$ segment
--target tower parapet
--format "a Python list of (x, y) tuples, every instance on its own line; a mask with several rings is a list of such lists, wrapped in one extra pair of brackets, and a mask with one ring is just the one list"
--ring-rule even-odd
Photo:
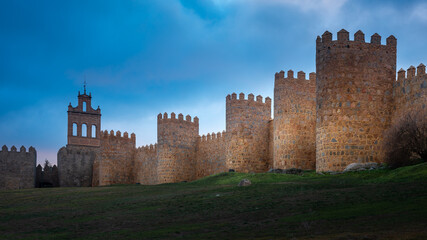
[(4, 144), (0, 151), (0, 189), (16, 189), (33, 188), (35, 187), (36, 169), (36, 164), (37, 154), (35, 149), (31, 146), (27, 151), (25, 147), (21, 146), (19, 150), (13, 145), (10, 150)]
[(131, 133), (130, 138), (128, 132), (124, 132), (122, 137), (122, 135), (120, 131), (113, 132), (115, 131), (111, 130), (110, 131), (109, 133), (107, 130), (103, 130), (105, 131), (101, 131), (100, 135), (103, 143), (114, 139), (117, 141), (123, 142), (123, 144), (129, 144), (134, 146), (135, 148), (136, 142), (136, 135), (133, 133)]
[(239, 100), (236, 93), (226, 96), (226, 131), (227, 135), (226, 158), (226, 163), (228, 168), (241, 172), (262, 172), (268, 170), (269, 154), (268, 140), (269, 132), (268, 122), (271, 118), (271, 100), (268, 96), (263, 103), (262, 96), (258, 95), (255, 101), (253, 94), (249, 94), (246, 100), (243, 93), (239, 94)]
[(226, 148), (227, 142), (226, 131), (204, 135), (200, 136), (198, 140), (197, 149), (196, 173), (196, 177), (199, 178), (222, 172), (226, 172), (228, 170), (226, 164)]
[(427, 103), (427, 77), (425, 64), (420, 63), (416, 69), (414, 66), (409, 67), (406, 71), (402, 69), (398, 71), (397, 81), (394, 82), (393, 90), (394, 104), (394, 111), (392, 120), (393, 122), (404, 116), (408, 113), (412, 112), (416, 112), (427, 109), (426, 105)]
[(157, 170), (158, 166), (157, 153), (157, 144), (151, 144), (142, 147), (138, 147), (136, 151), (134, 170), (135, 180), (138, 183), (147, 185), (157, 184), (158, 182)]
[(317, 79), (316, 84), (317, 116), (316, 139), (316, 171), (341, 171), (349, 164), (354, 162), (383, 161), (383, 151), (381, 147), (383, 138), (382, 134), (390, 123), (392, 107), (392, 91), (396, 68), (396, 40), (394, 36), (387, 37), (386, 45), (381, 45), (381, 37), (377, 34), (372, 35), (370, 43), (365, 43), (363, 32), (359, 31), (355, 34), (354, 41), (350, 41), (345, 30), (341, 30), (338, 34), (338, 40), (332, 40), (332, 33), (326, 32), (316, 40), (316, 67)]
[(199, 119), (195, 116), (192, 122), (190, 114), (184, 118), (182, 114), (179, 114), (177, 120), (174, 113), (171, 114), (171, 118), (168, 118), (168, 113), (158, 115), (157, 127), (158, 129), (157, 134), (158, 146), (157, 144), (158, 170), (158, 179), (159, 183), (177, 182), (195, 180), (196, 158), (196, 146), (199, 134)]
[(315, 98), (315, 85), (316, 73), (309, 73), (309, 79), (306, 79), (306, 75), (303, 71), (299, 71), (296, 78), (294, 78), (293, 70), (289, 70), (285, 79), (285, 73), (283, 70), (275, 74), (274, 101), (273, 138), (273, 160), (274, 168), (280, 168), (285, 169), (290, 168), (315, 169), (315, 131), (316, 121)]

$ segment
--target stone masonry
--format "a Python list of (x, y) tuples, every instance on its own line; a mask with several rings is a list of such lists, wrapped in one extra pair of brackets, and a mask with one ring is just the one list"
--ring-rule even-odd
[(133, 172), (135, 161), (135, 156), (136, 152), (135, 147), (136, 139), (135, 134), (131, 134), (130, 139), (127, 132), (124, 132), (122, 137), (120, 130), (115, 133), (111, 130), (109, 134), (108, 131), (101, 132), (101, 146), (96, 156), (93, 171), (95, 176), (92, 180), (94, 186), (99, 185), (124, 184), (129, 184), (135, 182), (134, 172)]
[(315, 154), (316, 150), (315, 139), (316, 119), (315, 103), (316, 105), (315, 89), (316, 73), (309, 73), (309, 80), (307, 80), (304, 72), (300, 71), (295, 79), (292, 69), (287, 72), (287, 78), (284, 77), (284, 70), (275, 75), (274, 100), (274, 149), (274, 168), (280, 168), (285, 169), (289, 168), (314, 169), (316, 164), (316, 159)]
[(412, 65), (406, 72), (401, 68), (398, 73), (398, 77), (396, 82), (394, 82), (393, 94), (394, 102), (394, 112), (392, 118), (392, 123), (399, 119), (399, 117), (404, 115), (409, 112), (425, 111), (427, 102), (427, 82), (426, 65), (420, 64), (416, 69)]
[[(238, 172), (264, 172), (271, 168), (289, 168), (314, 169), (319, 172), (343, 170), (350, 163), (384, 162), (383, 143), (383, 133), (403, 116), (410, 112), (427, 111), (427, 77), (425, 65), (419, 64), (417, 68), (410, 66), (407, 71), (399, 70), (396, 77), (396, 53), (397, 39), (390, 35), (383, 46), (379, 34), (373, 34), (369, 42), (365, 42), (365, 34), (358, 30), (351, 41), (345, 29), (338, 32), (336, 41), (328, 30), (316, 39), (316, 73), (310, 73), (307, 80), (305, 72), (299, 71), (295, 79), (293, 70), (288, 70), (286, 78), (284, 70), (275, 74), (274, 87), (274, 119), (271, 115), (271, 98), (258, 96), (232, 93), (226, 97), (226, 131), (199, 136), (199, 119), (188, 115), (184, 118), (183, 114), (159, 114), (157, 118), (157, 143), (136, 148), (136, 135), (118, 131), (101, 131), (101, 110), (92, 108), (92, 95), (84, 90), (83, 94), (78, 93), (78, 103), (76, 107), (68, 105), (67, 145), (58, 151), (58, 171), (59, 185), (63, 187), (80, 186), (84, 187), (117, 184), (154, 184), (190, 181), (232, 169)], [(22, 146), (19, 153), (14, 145), (10, 150), (4, 145), (0, 153), (0, 189), (34, 188), (36, 183), (36, 150), (30, 146), (28, 153)]]
[(211, 175), (216, 173), (228, 171), (226, 160), (226, 136), (225, 131), (221, 132), (204, 135), (199, 138), (197, 146), (196, 167), (196, 178), (200, 178)]
[(101, 117), (101, 111), (99, 107), (96, 110), (91, 107), (91, 93), (86, 94), (86, 88), (84, 88), (84, 93), (82, 94), (78, 93), (78, 106), (72, 107), (71, 102), (68, 107), (68, 127), (67, 136), (68, 142), (66, 147), (62, 147), (58, 152), (57, 158), (58, 166), (58, 173), (60, 186), (65, 186), (69, 187), (76, 186), (92, 186), (94, 167), (96, 155), (100, 155), (101, 137), (100, 139)]
[(36, 156), (37, 154), (35, 149), (32, 147), (30, 147), (27, 152), (25, 147), (23, 145), (18, 152), (16, 147), (12, 145), (10, 152), (5, 144), (0, 151), (0, 190), (3, 190), (33, 188), (35, 187), (36, 173)]
[(172, 113), (169, 119), (168, 114), (164, 112), (163, 118), (160, 113), (157, 118), (158, 122), (157, 140), (158, 138), (157, 149), (157, 155), (158, 165), (157, 169), (158, 173), (158, 182), (162, 183), (188, 181), (194, 180), (196, 175), (196, 144), (198, 139), (199, 127), (199, 120), (196, 116), (193, 123), (191, 120), (191, 116), (187, 115), (184, 121), (183, 114), (179, 114), (177, 119), (175, 113)]
[[(350, 163), (383, 162), (383, 132), (392, 125), (394, 121), (409, 111), (426, 111), (426, 102), (427, 77), (424, 64), (420, 64), (417, 68), (411, 66), (407, 71), (400, 70), (396, 81), (396, 37), (387, 37), (385, 46), (381, 44), (381, 36), (374, 34), (368, 44), (362, 31), (356, 32), (352, 41), (347, 31), (341, 29), (335, 41), (328, 31), (316, 39), (316, 73), (310, 73), (308, 79), (302, 70), (294, 78), (294, 71), (288, 70), (286, 78), (284, 70), (275, 74), (274, 89), (274, 119), (271, 115), (271, 99), (267, 97), (263, 103), (262, 96), (239, 94), (234, 93), (226, 97), (226, 131), (199, 136), (199, 118), (174, 114), (159, 114), (157, 118), (157, 144), (141, 147), (135, 147), (136, 136), (132, 133), (130, 139), (127, 133), (100, 131), (101, 121), (100, 109), (93, 110), (91, 106), (91, 95), (78, 95), (78, 107), (69, 106), (68, 145), (58, 152), (58, 165), (61, 186), (92, 186), (129, 183), (152, 184), (189, 181), (213, 174), (233, 170), (240, 172), (264, 172), (271, 168), (290, 168), (315, 169), (319, 172), (330, 171), (341, 171)], [(87, 134), (82, 134), (82, 124), (88, 125)], [(73, 127), (77, 126), (77, 134)], [(83, 106), (86, 102), (86, 112)]]
[(383, 139), (382, 134), (389, 127), (392, 111), (392, 98), (393, 84), (395, 80), (396, 64), (396, 38), (392, 36), (388, 37), (386, 46), (381, 44), (381, 37), (377, 34), (372, 35), (370, 43), (366, 43), (364, 34), (360, 31), (356, 32), (354, 36), (354, 41), (349, 41), (349, 33), (343, 29), (338, 34), (337, 40), (333, 41), (331, 33), (325, 32), (322, 36), (317, 38), (316, 45), (316, 67), (317, 77), (316, 86), (317, 116), (316, 139), (316, 171), (340, 171), (353, 162), (381, 162), (383, 158), (382, 144)]
[(226, 137), (227, 141), (226, 148), (226, 162), (227, 168), (240, 172), (264, 172), (268, 170), (269, 144), (268, 146), (269, 134), (269, 122), (271, 118), (271, 100), (268, 96), (265, 100), (265, 104), (262, 100), (262, 96), (257, 96), (255, 101), (253, 94), (249, 94), (247, 100), (242, 92), (239, 95), (239, 100), (236, 93), (226, 96)]

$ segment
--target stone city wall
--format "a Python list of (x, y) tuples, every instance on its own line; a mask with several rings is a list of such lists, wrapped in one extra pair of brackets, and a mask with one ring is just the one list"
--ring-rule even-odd
[(18, 153), (16, 146), (11, 147), (10, 152), (7, 147), (8, 146), (3, 146), (0, 152), (0, 190), (22, 189), (35, 187), (36, 167), (36, 161), (37, 155), (36, 150), (32, 147), (29, 148), (28, 153), (23, 145)]
[(214, 174), (228, 171), (226, 164), (226, 131), (204, 135), (199, 138), (197, 148), (196, 173), (196, 179), (200, 178)]
[(134, 133), (132, 133), (130, 139), (127, 132), (125, 132), (122, 137), (120, 130), (115, 133), (111, 130), (109, 134), (108, 131), (101, 132), (101, 146), (96, 158), (94, 172), (98, 172), (93, 175), (99, 179), (94, 179), (94, 185), (126, 184), (130, 184), (135, 182), (134, 170), (135, 148), (136, 137)]
[(240, 172), (263, 172), (268, 170), (269, 166), (269, 123), (271, 119), (271, 100), (268, 96), (263, 103), (262, 96), (257, 96), (255, 101), (253, 94), (249, 94), (247, 100), (242, 92), (239, 95), (239, 99), (237, 99), (237, 93), (226, 96), (226, 139), (227, 143), (226, 148), (226, 160), (227, 168)]
[(395, 108), (392, 120), (392, 123), (396, 121), (401, 117), (405, 116), (407, 113), (420, 111), (422, 108), (425, 112), (427, 101), (427, 79), (426, 68), (424, 64), (420, 64), (415, 71), (415, 67), (412, 66), (405, 72), (402, 68), (398, 73), (397, 81), (394, 84), (393, 92), (394, 100), (394, 106)]
[(316, 96), (315, 87), (316, 77), (315, 73), (309, 73), (309, 80), (306, 79), (306, 74), (301, 71), (297, 73), (297, 78), (294, 78), (294, 72), (289, 70), (285, 79), (284, 71), (275, 74), (274, 100), (274, 151), (274, 168), (289, 169), (287, 168), (315, 169), (316, 163), (316, 158), (315, 154), (316, 150)]
[(270, 169), (274, 168), (274, 121), (272, 120), (271, 119), (268, 123), (269, 132), (268, 139), (268, 150), (269, 154), (268, 159), (268, 169)]
[[(77, 107), (68, 106), (68, 145), (58, 150), (58, 171), (60, 187), (139, 183), (152, 184), (188, 181), (231, 169), (240, 172), (264, 172), (271, 168), (291, 168), (314, 169), (318, 171), (341, 171), (350, 163), (383, 162), (384, 153), (382, 148), (384, 131), (395, 121), (409, 112), (426, 108), (427, 77), (424, 64), (420, 64), (417, 68), (411, 66), (406, 72), (400, 69), (396, 82), (396, 37), (387, 37), (385, 46), (381, 44), (381, 35), (372, 34), (370, 43), (365, 42), (365, 35), (360, 30), (354, 34), (354, 40), (350, 40), (348, 31), (340, 30), (336, 41), (332, 39), (332, 33), (326, 32), (316, 40), (316, 73), (310, 73), (308, 81), (304, 72), (298, 72), (295, 79), (293, 71), (289, 70), (286, 79), (284, 71), (276, 73), (274, 92), (274, 120), (271, 119), (271, 99), (267, 97), (264, 102), (261, 96), (238, 94), (234, 93), (226, 97), (226, 132), (199, 136), (199, 119), (172, 113), (169, 119), (167, 113), (158, 115), (157, 134), (157, 144), (135, 149), (135, 133), (129, 138), (127, 133), (100, 131), (101, 121), (100, 108), (91, 108), (91, 95), (79, 94)], [(19, 153), (14, 146), (9, 152), (5, 145), (0, 153), (0, 189), (11, 189), (35, 187), (36, 151), (31, 147), (28, 153), (23, 147)], [(87, 130), (82, 134), (83, 124), (87, 125)]]
[(158, 182), (157, 170), (158, 166), (157, 155), (157, 144), (147, 146), (138, 147), (136, 151), (134, 170), (135, 170), (135, 181), (140, 184), (149, 185), (157, 184)]
[(317, 113), (316, 140), (316, 171), (342, 171), (348, 164), (358, 162), (382, 162), (384, 153), (382, 148), (383, 132), (389, 127), (392, 109), (392, 93), (396, 70), (396, 39), (392, 36), (388, 37), (385, 45), (381, 45), (381, 37), (377, 34), (371, 35), (371, 43), (366, 43), (364, 35), (360, 30), (354, 36), (354, 41), (349, 41), (349, 33), (343, 29), (338, 34), (337, 40), (332, 41), (332, 33), (326, 32), (316, 40), (316, 72), (317, 76), (316, 87)]
[(58, 166), (59, 185), (62, 187), (88, 187), (92, 186), (93, 167), (95, 160), (96, 155), (99, 150), (99, 147), (79, 146), (67, 145), (66, 147), (62, 147), (58, 152), (57, 158)]
[(187, 181), (195, 180), (196, 174), (196, 145), (199, 134), (199, 120), (196, 116), (193, 123), (191, 120), (191, 116), (187, 115), (184, 121), (183, 114), (179, 114), (177, 119), (175, 113), (171, 113), (171, 117), (169, 119), (167, 113), (164, 113), (163, 117), (159, 113), (157, 127), (158, 141), (157, 145), (158, 151), (158, 177), (159, 183), (165, 183)]

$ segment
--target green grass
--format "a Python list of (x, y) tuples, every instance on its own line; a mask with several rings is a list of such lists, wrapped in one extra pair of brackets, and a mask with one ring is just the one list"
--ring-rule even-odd
[[(256, 174), (232, 173), (221, 173), (188, 183), (168, 184), (154, 186), (132, 185), (124, 185), (89, 188), (61, 188), (0, 191), (0, 239), (184, 239), (427, 239), (427, 163), (391, 170), (386, 169), (333, 175), (327, 174), (321, 175), (309, 170), (300, 175), (290, 175), (266, 173)], [(238, 182), (244, 178), (250, 179), (253, 184), (248, 187), (237, 187)]]

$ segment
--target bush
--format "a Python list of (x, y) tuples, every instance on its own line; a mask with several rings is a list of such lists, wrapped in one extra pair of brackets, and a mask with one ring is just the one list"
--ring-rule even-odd
[(423, 109), (422, 111), (411, 112), (405, 115), (401, 118), (389, 129), (385, 133), (384, 143), (385, 155), (385, 162), (392, 168), (396, 168), (416, 164), (427, 160), (427, 109)]

